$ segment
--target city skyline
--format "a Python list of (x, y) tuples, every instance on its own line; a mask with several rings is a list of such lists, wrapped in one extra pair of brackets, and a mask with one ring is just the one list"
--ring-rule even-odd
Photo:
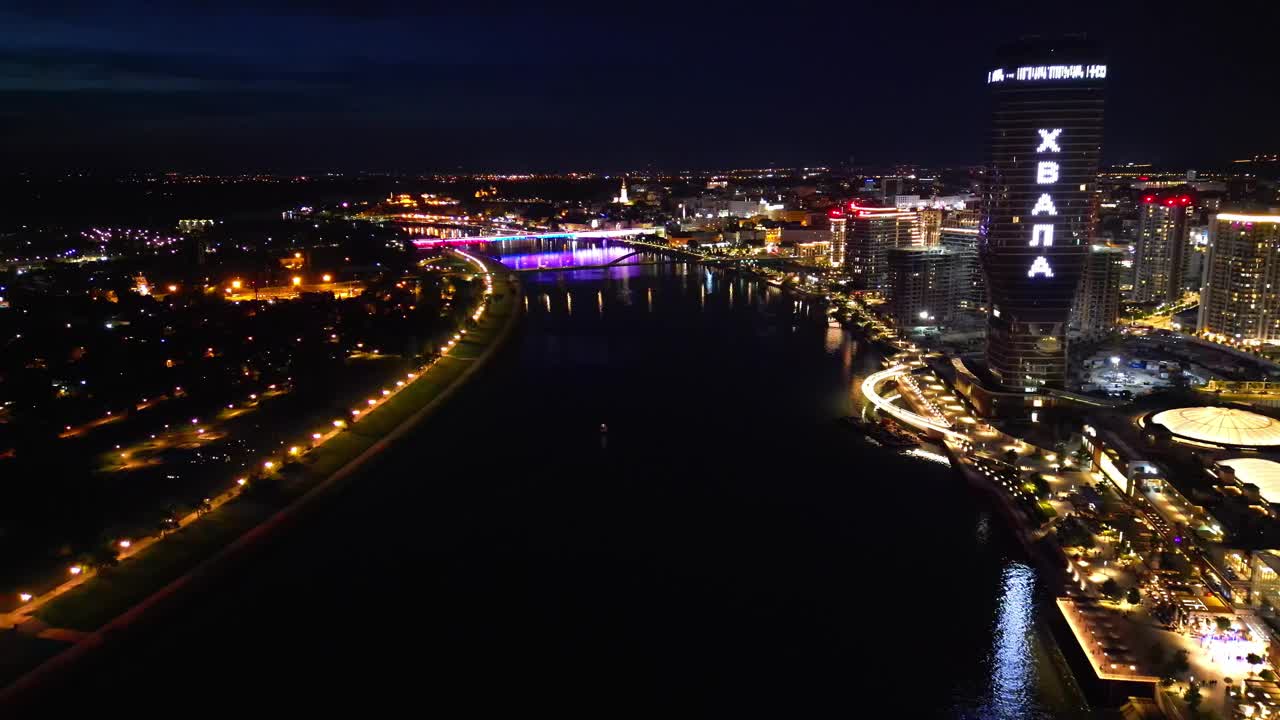
[[(282, 170), (538, 170), (820, 165), (856, 163), (980, 164), (984, 154), (982, 114), (946, 110), (969, 106), (990, 67), (990, 48), (1020, 34), (1087, 32), (1109, 49), (1109, 116), (1103, 163), (1138, 162), (1207, 167), (1269, 151), (1266, 119), (1278, 110), (1274, 93), (1260, 92), (1249, 69), (1264, 61), (1263, 24), (1210, 15), (1190, 24), (1180, 13), (1118, 8), (1067, 13), (1009, 6), (986, 14), (921, 6), (807, 14), (768, 9), (742, 14), (714, 8), (662, 10), (640, 15), (562, 10), (520, 14), (521, 23), (457, 11), (411, 13), (378, 3), (361, 7), (223, 4), (216, 10), (171, 9), (162, 15), (129, 2), (106, 7), (71, 2), (52, 9), (30, 4), (3, 12), (7, 51), (0, 59), (2, 157), (13, 170), (66, 169)], [(876, 28), (889, 25), (911, 34), (912, 50), (906, 50)], [(1171, 49), (1187, 54), (1185, 63), (1160, 61)], [(1229, 100), (1231, 113), (1213, 111)]]
[[(884, 701), (893, 716), (974, 718), (1280, 718), (1280, 181), (1265, 18), (1198, 9), (1066, 6), (682, 7), (406, 11), (381, 0), (348, 7), (228, 0), (208, 8), (18, 2), (0, 16), (0, 280), (0, 630), (0, 708), (6, 715), (159, 714), (199, 699), (205, 713), (262, 706), (463, 709), (472, 714), (824, 716)], [(869, 662), (883, 669), (865, 689), (848, 680)]]

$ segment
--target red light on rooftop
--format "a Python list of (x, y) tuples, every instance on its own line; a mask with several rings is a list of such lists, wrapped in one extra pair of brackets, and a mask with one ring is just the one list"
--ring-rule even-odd
[(844, 212), (838, 207), (836, 207), (829, 210), (829, 217), (834, 218), (844, 218)]
[(1156, 198), (1152, 195), (1148, 195), (1143, 198), (1143, 202), (1146, 203), (1152, 203), (1155, 199)]
[(1179, 202), (1183, 205), (1189, 205), (1191, 201), (1190, 197), (1185, 195), (1180, 197)]
[(1141, 176), (1137, 179), (1144, 182), (1149, 181), (1149, 176)]

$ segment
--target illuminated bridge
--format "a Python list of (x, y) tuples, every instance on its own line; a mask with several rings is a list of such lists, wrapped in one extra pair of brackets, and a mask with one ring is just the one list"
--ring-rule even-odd
[(665, 231), (660, 228), (631, 228), (625, 229), (566, 232), (529, 233), (502, 235), (486, 235), (451, 238), (419, 238), (412, 241), (418, 248), (428, 248), (446, 245), (552, 239), (563, 240), (594, 239), (627, 238), (648, 235), (660, 235)]

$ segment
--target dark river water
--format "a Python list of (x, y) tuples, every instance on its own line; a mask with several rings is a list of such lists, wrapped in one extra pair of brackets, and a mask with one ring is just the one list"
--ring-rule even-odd
[[(1028, 718), (1082, 716), (1081, 701), (1038, 621), (1037, 578), (1000, 520), (962, 479), (945, 466), (877, 448), (833, 421), (857, 409), (856, 380), (880, 365), (872, 351), (845, 331), (828, 328), (823, 311), (758, 282), (684, 264), (522, 275), (527, 313), (509, 346), (444, 409), (370, 467), (347, 490), (221, 583), (69, 680), (61, 701), (133, 711), (325, 711), (358, 703), (362, 716), (521, 713), (588, 715), (722, 713), (904, 717)], [(561, 246), (505, 247), (525, 267), (565, 265)], [(616, 253), (595, 248), (586, 265)]]

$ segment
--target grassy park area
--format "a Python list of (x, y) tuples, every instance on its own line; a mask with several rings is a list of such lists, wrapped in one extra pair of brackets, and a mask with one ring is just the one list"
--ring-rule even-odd
[(517, 286), (495, 262), (483, 260), (490, 271), (497, 271), (484, 314), (444, 355), (394, 393), (331, 436), (269, 474), (249, 482), (244, 491), (113, 567), (103, 567), (81, 584), (50, 599), (33, 611), (34, 616), (50, 626), (85, 631), (97, 629), (232, 545), (239, 538), (282, 511), (298, 509), (313, 493), (333, 490), (358, 464), (435, 410), (433, 402), (442, 398), (505, 339), (519, 314)]

